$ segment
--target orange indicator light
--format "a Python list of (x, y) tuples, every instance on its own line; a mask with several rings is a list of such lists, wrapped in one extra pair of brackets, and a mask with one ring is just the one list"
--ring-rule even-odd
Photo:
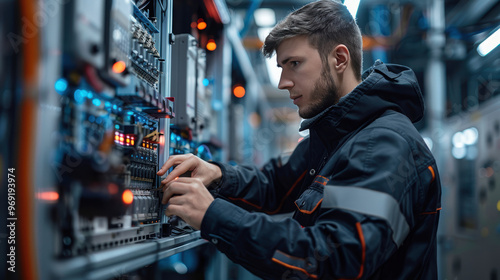
[(124, 61), (118, 61), (114, 63), (112, 67), (112, 71), (118, 74), (119, 74), (125, 71), (126, 65)]
[(57, 192), (53, 191), (48, 191), (46, 192), (41, 192), (37, 193), (37, 198), (41, 200), (50, 201), (56, 201), (59, 199), (59, 195)]
[(207, 26), (206, 22), (202, 21), (197, 24), (197, 28), (200, 30), (204, 30)]
[(122, 195), (122, 199), (125, 204), (131, 204), (133, 202), (134, 198), (134, 197), (133, 193), (129, 190), (125, 190)]
[(241, 98), (245, 96), (245, 88), (243, 86), (239, 86), (239, 85), (235, 87), (234, 86), (233, 93), (237, 98)]
[(207, 50), (212, 51), (214, 51), (217, 47), (217, 46), (214, 40), (212, 39), (210, 39), (207, 44), (206, 46)]

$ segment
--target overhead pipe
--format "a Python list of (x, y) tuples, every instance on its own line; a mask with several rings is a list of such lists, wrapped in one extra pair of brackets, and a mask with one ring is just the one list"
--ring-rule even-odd
[(255, 12), (260, 6), (262, 2), (262, 0), (253, 0), (246, 14), (244, 19), (244, 23), (243, 27), (240, 31), (239, 34), (241, 38), (244, 38), (248, 32), (250, 27), (251, 26), (253, 17)]

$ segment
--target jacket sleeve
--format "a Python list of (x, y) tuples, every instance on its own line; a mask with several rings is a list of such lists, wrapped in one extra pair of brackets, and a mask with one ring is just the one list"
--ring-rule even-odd
[(221, 197), (247, 210), (265, 212), (269, 214), (273, 214), (293, 211), (293, 203), (300, 190), (301, 185), (305, 176), (307, 166), (306, 153), (308, 143), (308, 139), (302, 140), (291, 155), (279, 157), (270, 161), (260, 169), (251, 165), (243, 165), (233, 166), (228, 164), (216, 163), (221, 169), (223, 175), (221, 185), (217, 191), (216, 197)]
[[(215, 199), (206, 212), (201, 227), (201, 236), (214, 244), (231, 259), (262, 278), (273, 279), (364, 279), (371, 274), (392, 255), (408, 235), (408, 231), (413, 225), (413, 190), (419, 187), (418, 172), (428, 172), (428, 170), (419, 170), (412, 161), (412, 153), (410, 145), (401, 135), (388, 129), (374, 129), (360, 132), (354, 141), (343, 147), (329, 181), (324, 186), (324, 197), (317, 202), (322, 207), (315, 207), (311, 212), (319, 211), (315, 224), (304, 228), (295, 220), (290, 218), (275, 222), (267, 215), (260, 213), (251, 213), (221, 199)], [(391, 181), (387, 178), (394, 174), (403, 178)], [(318, 186), (316, 181), (311, 187), (316, 190)]]

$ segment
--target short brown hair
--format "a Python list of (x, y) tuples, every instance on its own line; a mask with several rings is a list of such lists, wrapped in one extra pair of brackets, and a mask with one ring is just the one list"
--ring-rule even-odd
[(326, 64), (328, 55), (333, 48), (340, 44), (344, 44), (349, 50), (351, 58), (353, 71), (356, 77), (361, 81), (362, 63), (362, 41), (361, 32), (354, 19), (347, 9), (345, 5), (335, 0), (321, 0), (306, 5), (290, 14), (275, 26), (265, 40), (262, 51), (266, 57), (271, 57), (283, 40), (300, 35), (307, 35), (310, 44), (317, 49), (324, 65)]

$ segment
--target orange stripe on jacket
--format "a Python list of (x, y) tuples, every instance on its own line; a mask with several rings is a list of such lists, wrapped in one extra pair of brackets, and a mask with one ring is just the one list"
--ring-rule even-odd
[(420, 213), (420, 215), (435, 214), (437, 214), (438, 211), (442, 210), (442, 208), (437, 208), (436, 211), (430, 212), (426, 212)]
[(295, 204), (300, 212), (307, 214), (311, 214), (312, 213), (316, 210), (323, 200), (323, 197), (322, 200), (321, 198), (313, 209), (309, 211), (310, 210), (301, 210), (297, 204), (296, 205), (296, 201)]
[(431, 182), (435, 180), (435, 172), (432, 166), (428, 166), (428, 168), (430, 171), (432, 175), (432, 179)]
[(357, 221), (356, 226), (360, 240), (360, 241), (362, 248), (361, 264), (359, 272), (356, 278), (350, 279), (338, 279), (341, 280), (357, 280), (361, 278), (363, 276), (365, 259), (366, 257), (366, 246), (364, 236), (360, 222), (358, 222)]
[(309, 277), (315, 279), (317, 279), (317, 275), (312, 274), (308, 273), (305, 269), (291, 265), (290, 265), (275, 258), (272, 258), (272, 262), (273, 261), (288, 268), (300, 271), (304, 273)]

